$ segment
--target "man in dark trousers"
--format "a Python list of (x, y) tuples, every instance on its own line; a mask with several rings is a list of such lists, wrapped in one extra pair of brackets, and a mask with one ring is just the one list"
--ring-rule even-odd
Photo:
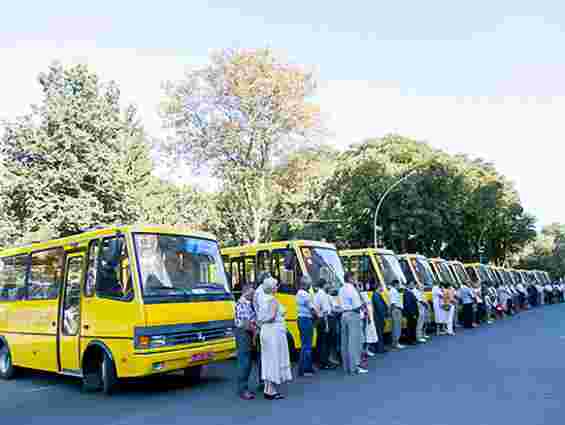
[(385, 301), (383, 297), (384, 287), (383, 285), (379, 285), (375, 290), (372, 297), (373, 310), (373, 314), (374, 322), (376, 327), (378, 338), (376, 349), (376, 353), (385, 353), (386, 351), (384, 341), (384, 334), (385, 320), (389, 308)]
[(407, 288), (404, 292), (403, 313), (407, 320), (407, 336), (408, 344), (413, 345), (417, 344), (417, 336), (416, 331), (419, 311), (418, 306), (418, 301), (416, 297), (412, 291), (415, 287), (415, 281), (411, 281), (407, 283)]

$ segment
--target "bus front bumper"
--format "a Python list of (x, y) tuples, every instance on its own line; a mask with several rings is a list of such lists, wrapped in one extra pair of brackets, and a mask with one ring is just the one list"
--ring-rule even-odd
[(202, 346), (185, 348), (168, 347), (158, 351), (154, 350), (145, 352), (139, 351), (134, 353), (127, 375), (130, 377), (137, 377), (164, 373), (225, 360), (233, 356), (236, 350), (235, 340), (232, 339)]

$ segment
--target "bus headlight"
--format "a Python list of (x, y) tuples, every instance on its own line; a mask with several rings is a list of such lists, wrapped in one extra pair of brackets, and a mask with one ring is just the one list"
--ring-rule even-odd
[(137, 338), (135, 346), (136, 349), (144, 349), (155, 348), (160, 347), (166, 345), (167, 341), (165, 336), (161, 335), (149, 336), (142, 335)]

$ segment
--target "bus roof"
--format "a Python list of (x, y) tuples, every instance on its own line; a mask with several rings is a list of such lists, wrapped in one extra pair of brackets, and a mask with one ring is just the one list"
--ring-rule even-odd
[(294, 246), (295, 247), (314, 247), (332, 249), (336, 250), (335, 245), (326, 242), (306, 240), (292, 240), (288, 241), (280, 241), (263, 243), (242, 245), (233, 247), (226, 247), (221, 249), (222, 255), (232, 255), (241, 253), (242, 251), (253, 252), (264, 250), (282, 249)]
[(216, 241), (216, 237), (209, 233), (190, 230), (184, 226), (162, 225), (152, 225), (137, 224), (133, 225), (100, 227), (85, 231), (68, 237), (34, 242), (26, 245), (0, 250), (0, 257), (23, 254), (33, 251), (48, 249), (53, 247), (66, 246), (70, 248), (75, 248), (88, 241), (102, 236), (111, 235), (118, 232), (127, 233), (155, 233), (186, 236), (212, 240)]
[(358, 249), (353, 249), (339, 250), (339, 254), (342, 255), (348, 255), (369, 254), (395, 255), (395, 253), (391, 250), (380, 248), (362, 248)]

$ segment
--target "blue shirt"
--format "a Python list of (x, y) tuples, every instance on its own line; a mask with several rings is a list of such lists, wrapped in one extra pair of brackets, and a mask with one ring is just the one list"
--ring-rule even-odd
[(313, 307), (311, 294), (302, 289), (297, 292), (296, 296), (297, 308), (297, 313), (298, 317), (308, 318), (312, 318), (312, 309)]
[(474, 294), (472, 289), (468, 287), (464, 286), (459, 289), (459, 296), (461, 300), (462, 304), (472, 304), (474, 301)]

